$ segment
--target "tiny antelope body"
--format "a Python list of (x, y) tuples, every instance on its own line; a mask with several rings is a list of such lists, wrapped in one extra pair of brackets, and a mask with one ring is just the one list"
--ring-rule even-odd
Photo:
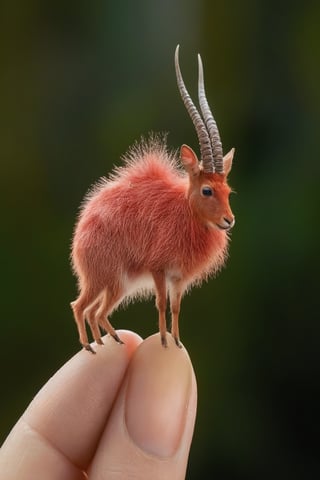
[(159, 327), (162, 345), (167, 347), (166, 307), (169, 296), (172, 322), (171, 333), (177, 345), (181, 346), (179, 338), (179, 315), (181, 299), (186, 290), (220, 270), (226, 258), (229, 232), (235, 222), (229, 203), (230, 188), (227, 183), (227, 177), (231, 169), (234, 149), (224, 156), (217, 126), (207, 102), (204, 87), (202, 62), (199, 54), (199, 84), (198, 89), (201, 114), (197, 110), (186, 89), (180, 71), (178, 46), (175, 53), (175, 64), (178, 86), (182, 99), (194, 125), (200, 145), (201, 162), (190, 147), (183, 145), (180, 152), (181, 169), (175, 154), (169, 152), (163, 139), (156, 135), (132, 147), (126, 156), (124, 166), (115, 169), (109, 179), (101, 179), (86, 197), (81, 209), (73, 237), (72, 256), (73, 267), (79, 281), (79, 297), (71, 303), (82, 346), (95, 354), (89, 343), (86, 328), (86, 320), (96, 343), (102, 344), (101, 329), (110, 334), (117, 342), (122, 343), (107, 317), (124, 301), (155, 293), (159, 320)]

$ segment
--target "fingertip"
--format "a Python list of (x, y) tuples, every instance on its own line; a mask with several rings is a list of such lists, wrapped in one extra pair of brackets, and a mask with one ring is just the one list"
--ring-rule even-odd
[[(136, 349), (143, 340), (139, 335), (132, 331), (122, 329), (124, 330), (117, 330), (116, 333), (119, 338), (121, 342), (117, 341), (108, 334), (101, 337), (101, 343), (95, 342), (88, 344), (88, 348), (84, 347), (80, 352), (87, 352), (96, 354), (99, 353), (103, 355), (105, 351), (105, 346), (109, 347), (108, 348), (117, 346), (119, 347), (123, 346), (123, 349), (129, 357), (133, 354)], [(76, 354), (73, 358), (74, 358), (78, 355)]]
[(30, 426), (38, 431), (56, 447), (75, 463), (85, 468), (93, 455), (98, 440), (103, 430), (116, 396), (123, 381), (129, 363), (135, 351), (143, 340), (132, 331), (122, 330), (118, 332), (125, 344), (118, 344), (110, 335), (103, 336), (104, 345), (91, 344), (97, 354), (95, 355), (83, 349), (75, 355), (48, 381), (29, 406), (24, 415), (24, 419)]
[(117, 333), (124, 344), (125, 344), (129, 354), (133, 354), (136, 349), (143, 341), (142, 337), (140, 336), (136, 333), (132, 331), (123, 329), (119, 329), (121, 330), (117, 330)]
[(132, 360), (128, 373), (128, 384), (126, 396), (125, 418), (128, 431), (133, 441), (145, 452), (161, 457), (168, 457), (173, 456), (180, 444), (186, 421), (187, 406), (191, 396), (193, 371), (189, 355), (184, 347), (178, 348), (173, 338), (168, 336), (168, 348), (161, 346), (160, 334), (150, 336), (139, 346)]
[(116, 479), (114, 472), (122, 472), (122, 477), (159, 480), (163, 478), (185, 478), (188, 457), (193, 434), (197, 401), (196, 382), (190, 358), (185, 348), (178, 348), (173, 338), (168, 334), (168, 347), (164, 348), (161, 343), (160, 334), (150, 336), (140, 344), (133, 356), (117, 399), (93, 460), (89, 473), (92, 480), (98, 479), (101, 471)]

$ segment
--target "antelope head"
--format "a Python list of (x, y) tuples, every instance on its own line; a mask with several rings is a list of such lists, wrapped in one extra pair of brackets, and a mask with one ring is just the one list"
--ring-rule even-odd
[(224, 157), (218, 128), (207, 101), (205, 91), (202, 61), (199, 54), (198, 59), (199, 76), (198, 81), (198, 93), (201, 116), (194, 104), (185, 86), (179, 66), (179, 44), (175, 53), (175, 66), (178, 86), (183, 102), (194, 125), (198, 137), (201, 156), (200, 163), (195, 153), (188, 145), (182, 145), (180, 153), (181, 161), (189, 176), (189, 187), (188, 196), (191, 207), (200, 220), (209, 227), (213, 227), (222, 230), (229, 230), (235, 225), (235, 219), (230, 207), (229, 200), (231, 189), (227, 182), (227, 177), (231, 169), (235, 149), (231, 149)]

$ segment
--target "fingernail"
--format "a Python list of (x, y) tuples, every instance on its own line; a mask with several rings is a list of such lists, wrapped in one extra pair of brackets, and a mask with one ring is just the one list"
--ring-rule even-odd
[(185, 350), (177, 348), (173, 341), (169, 343), (169, 347), (165, 349), (161, 346), (159, 336), (157, 335), (148, 338), (138, 349), (130, 367), (126, 397), (125, 416), (128, 433), (137, 446), (147, 453), (161, 457), (169, 457), (173, 455), (179, 446), (184, 427), (191, 390), (191, 366), (190, 361)]

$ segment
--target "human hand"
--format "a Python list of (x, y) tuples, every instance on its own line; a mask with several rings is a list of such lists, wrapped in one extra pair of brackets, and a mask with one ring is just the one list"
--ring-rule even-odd
[(161, 346), (159, 335), (153, 335), (142, 342), (141, 338), (129, 331), (120, 331), (120, 336), (126, 344), (118, 345), (111, 337), (105, 337), (105, 346), (98, 349), (97, 355), (90, 355), (84, 350), (78, 353), (59, 370), (40, 391), (10, 433), (0, 452), (0, 479), (13, 480), (104, 480), (135, 478), (152, 480), (163, 479), (184, 479), (193, 431), (196, 409), (196, 383), (191, 363), (186, 350), (177, 348), (171, 336), (167, 350)]

